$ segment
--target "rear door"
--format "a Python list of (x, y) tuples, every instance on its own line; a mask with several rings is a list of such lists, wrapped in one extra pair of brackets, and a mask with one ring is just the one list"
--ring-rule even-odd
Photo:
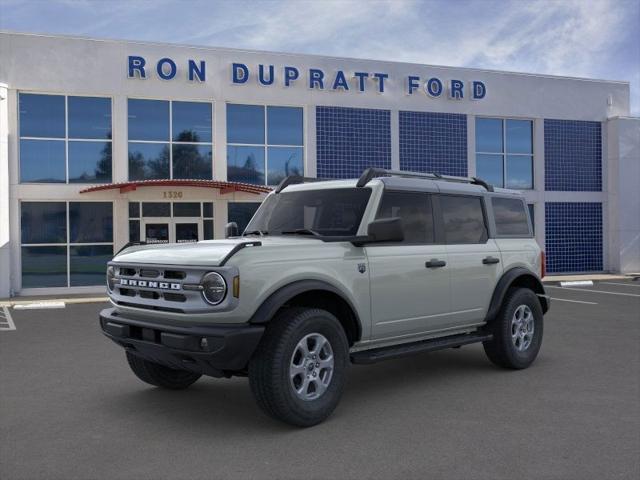
[(483, 195), (440, 194), (439, 203), (451, 276), (451, 326), (465, 326), (483, 322), (496, 284), (502, 272), (501, 256), (494, 238), (489, 238), (486, 211)]
[(434, 223), (432, 193), (386, 190), (383, 194), (377, 218), (387, 218), (398, 217), (402, 219), (405, 238), (403, 242), (366, 245), (366, 253), (369, 260), (372, 319), (372, 340), (400, 337), (408, 338), (422, 333), (439, 329), (442, 323), (446, 323), (450, 308), (450, 278), (445, 244), (437, 244)]

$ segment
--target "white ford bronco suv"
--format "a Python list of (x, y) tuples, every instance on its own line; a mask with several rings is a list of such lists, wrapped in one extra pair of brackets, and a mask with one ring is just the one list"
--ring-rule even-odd
[(107, 287), (113, 307), (99, 313), (103, 334), (125, 349), (130, 368), (145, 383), (171, 389), (184, 389), (204, 375), (216, 377), (248, 376), (252, 392), (264, 413), (293, 425), (310, 426), (325, 420), (337, 406), (343, 391), (349, 364), (365, 364), (412, 354), (482, 342), (488, 358), (498, 366), (514, 369), (526, 368), (534, 361), (542, 344), (543, 315), (550, 306), (540, 279), (544, 274), (544, 256), (533, 237), (527, 204), (519, 193), (490, 186), (478, 179), (375, 169), (367, 169), (358, 180), (318, 180), (289, 176), (266, 198), (240, 237), (234, 224), (227, 225), (229, 238), (188, 244), (132, 246), (120, 252), (107, 267)]

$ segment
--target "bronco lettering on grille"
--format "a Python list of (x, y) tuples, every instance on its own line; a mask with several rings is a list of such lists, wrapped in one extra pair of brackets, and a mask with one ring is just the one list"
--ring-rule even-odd
[(120, 278), (118, 281), (121, 286), (133, 287), (150, 288), (155, 288), (169, 290), (180, 290), (182, 286), (178, 283), (174, 283), (153, 281), (140, 280), (132, 279)]

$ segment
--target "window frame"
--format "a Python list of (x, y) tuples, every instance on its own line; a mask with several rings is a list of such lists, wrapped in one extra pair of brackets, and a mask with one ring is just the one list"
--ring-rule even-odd
[[(490, 239), (494, 237), (495, 229), (495, 225), (490, 225), (487, 208), (486, 196), (481, 194), (463, 193), (437, 193), (438, 203), (438, 208), (439, 224), (442, 229), (442, 240), (445, 245), (486, 245)], [(486, 240), (482, 242), (454, 243), (448, 242), (446, 236), (446, 228), (444, 218), (444, 211), (440, 202), (440, 199), (445, 196), (450, 197), (458, 197), (479, 199), (480, 201), (484, 227), (486, 234)]]
[[(264, 122), (264, 143), (259, 143), (253, 144), (228, 142), (225, 138), (227, 156), (225, 165), (228, 173), (228, 147), (251, 147), (262, 148), (264, 152), (264, 185), (271, 186), (268, 182), (269, 168), (269, 147), (282, 148), (298, 148), (302, 149), (302, 170), (301, 175), (305, 177), (306, 166), (308, 137), (308, 133), (305, 127), (307, 122), (307, 108), (305, 105), (285, 104), (276, 104), (261, 102), (246, 103), (227, 101), (225, 104), (225, 111), (231, 105), (254, 106), (258, 106), (263, 108)], [(302, 145), (280, 144), (270, 144), (268, 137), (268, 107), (274, 107), (297, 108), (302, 109)], [(225, 124), (227, 116), (225, 113)]]
[[(510, 188), (516, 190), (530, 191), (536, 189), (534, 161), (535, 161), (535, 135), (536, 123), (534, 118), (526, 117), (515, 117), (509, 116), (503, 117), (480, 115), (476, 115), (474, 121), (474, 147), (476, 167), (476, 175), (478, 175), (477, 162), (478, 155), (493, 155), (502, 157), (502, 185), (494, 185), (495, 187), (504, 188)], [(501, 152), (489, 152), (477, 150), (477, 119), (501, 120), (502, 130), (502, 147)], [(507, 152), (507, 129), (506, 125), (508, 120), (523, 121), (529, 121), (531, 124), (531, 153), (511, 153)], [(507, 156), (527, 157), (531, 158), (531, 188), (521, 189), (507, 187)]]
[[(64, 247), (66, 252), (66, 285), (55, 287), (34, 287), (21, 288), (21, 291), (26, 292), (33, 290), (38, 291), (44, 289), (67, 288), (93, 288), (102, 286), (102, 284), (97, 285), (71, 286), (71, 247), (92, 246), (111, 246), (113, 254), (115, 256), (115, 246), (117, 234), (116, 230), (117, 226), (115, 219), (115, 201), (102, 200), (29, 200), (23, 199), (19, 201), (19, 231), (22, 232), (22, 205), (25, 203), (64, 203), (65, 207), (66, 237), (64, 242), (56, 243), (22, 243), (21, 238), (19, 243), (20, 251), (19, 261), (20, 283), (22, 287), (22, 247)], [(107, 203), (111, 205), (112, 211), (112, 242), (70, 242), (71, 237), (70, 224), (70, 217), (69, 213), (70, 203)]]
[[(113, 96), (104, 94), (95, 94), (73, 95), (65, 93), (43, 92), (28, 90), (18, 90), (17, 95), (17, 124), (18, 176), (18, 183), (22, 185), (69, 185), (106, 184), (113, 183), (114, 165), (114, 118), (113, 114), (114, 108), (114, 100)], [(56, 137), (44, 137), (22, 136), (20, 130), (21, 119), (20, 118), (20, 94), (31, 95), (39, 95), (58, 96), (64, 98), (64, 136), (60, 138)], [(64, 142), (65, 170), (64, 174), (65, 178), (64, 182), (22, 182), (21, 145), (21, 140), (50, 141)], [(68, 101), (69, 97), (96, 98), (107, 98), (110, 102), (111, 128), (111, 138), (98, 139), (94, 138), (75, 138), (69, 136), (69, 114)], [(107, 182), (90, 181), (88, 182), (69, 182), (69, 141), (74, 142), (84, 142), (95, 143), (99, 142), (111, 144), (111, 180)]]
[[(169, 155), (169, 173), (168, 180), (174, 180), (173, 159), (173, 145), (186, 145), (211, 146), (211, 177), (204, 180), (211, 180), (215, 179), (216, 172), (215, 165), (215, 100), (183, 99), (171, 99), (153, 98), (138, 96), (126, 96), (126, 128), (127, 134), (126, 138), (127, 156), (127, 181), (141, 181), (146, 180), (131, 180), (129, 158), (129, 146), (131, 143), (164, 145), (168, 145)], [(168, 102), (169, 106), (169, 133), (167, 140), (133, 140), (129, 138), (129, 100), (140, 100)], [(211, 142), (186, 142), (173, 140), (173, 102), (184, 103), (198, 103), (209, 104), (211, 109)]]

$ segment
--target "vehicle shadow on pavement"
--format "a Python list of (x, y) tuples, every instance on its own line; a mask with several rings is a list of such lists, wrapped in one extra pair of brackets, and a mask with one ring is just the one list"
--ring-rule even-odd
[[(127, 383), (127, 389), (112, 392), (104, 401), (105, 413), (115, 415), (126, 421), (133, 429), (137, 423), (164, 423), (166, 428), (188, 429), (195, 427), (197, 431), (218, 436), (244, 429), (256, 432), (282, 433), (297, 429), (268, 418), (259, 409), (253, 400), (247, 378), (217, 379), (204, 377), (184, 391), (169, 391), (139, 383)], [(484, 356), (482, 349), (475, 349), (464, 352), (460, 350), (431, 353), (364, 366), (352, 366), (349, 371), (349, 378), (342, 402), (335, 413), (326, 421), (332, 423), (348, 420), (355, 409), (363, 416), (377, 415), (377, 403), (384, 403), (388, 408), (389, 396), (416, 395), (416, 392), (436, 390), (441, 382), (465, 385), (465, 378), (478, 383), (480, 374), (484, 377), (500, 374), (504, 375), (504, 371), (493, 367)]]

